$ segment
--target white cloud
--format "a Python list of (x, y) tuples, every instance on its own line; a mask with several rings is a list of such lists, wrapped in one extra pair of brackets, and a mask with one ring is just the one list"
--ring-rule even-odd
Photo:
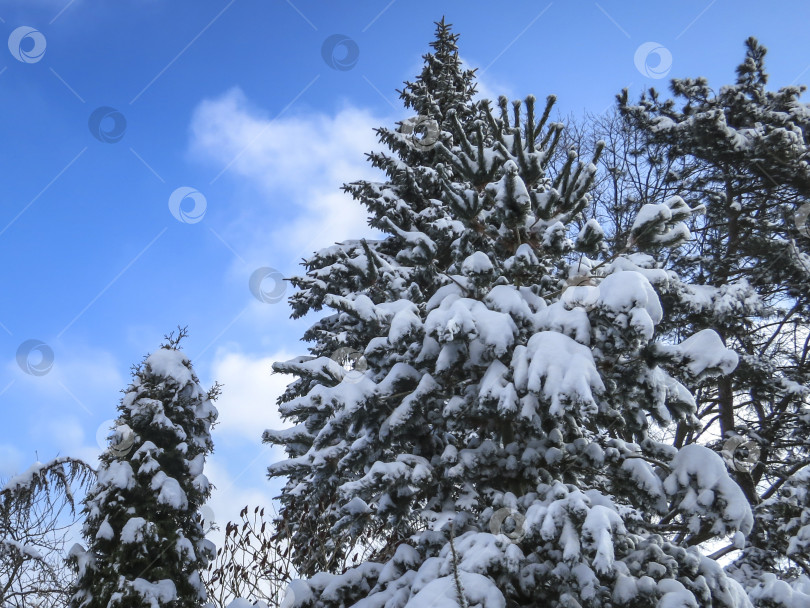
[[(281, 420), (276, 403), (277, 398), (292, 380), (289, 375), (272, 373), (272, 362), (293, 358), (287, 352), (279, 352), (267, 357), (252, 358), (242, 353), (218, 350), (211, 371), (212, 378), (223, 385), (222, 392), (216, 403), (219, 414), (218, 423), (214, 431), (215, 435), (220, 433), (237, 434), (259, 445), (263, 431), (268, 428), (279, 429), (289, 425)], [(277, 454), (280, 459), (284, 454)]]
[(482, 72), (486, 66), (472, 64), (464, 57), (460, 57), (463, 69), (477, 69), (475, 81), (477, 93), (474, 97), (475, 100), (487, 99), (491, 100), (493, 107), (496, 107), (498, 98), (503, 95), (511, 100), (514, 94), (511, 88), (504, 84), (492, 78), (491, 75), (484, 76)]
[[(78, 457), (94, 465), (100, 452), (95, 439), (96, 430), (101, 421), (115, 416), (121, 389), (128, 384), (116, 359), (109, 351), (84, 346), (69, 348), (54, 342), (53, 365), (47, 373), (41, 376), (30, 375), (22, 370), (15, 359), (6, 363), (5, 370), (12, 379), (9, 390), (3, 395), (4, 406), (15, 407), (25, 404), (25, 408), (11, 415), (13, 423), (27, 425), (11, 440), (17, 453), (24, 455), (13, 464), (26, 468), (37, 458), (44, 461), (59, 455)], [(41, 361), (40, 351), (31, 353), (28, 360), (35, 365)], [(0, 461), (5, 458), (0, 451)]]
[(205, 473), (214, 488), (204, 513), (210, 515), (213, 510), (213, 518), (220, 530), (210, 530), (207, 536), (219, 546), (223, 544), (225, 525), (230, 521), (239, 521), (239, 513), (244, 506), (265, 508), (265, 520), (273, 519), (273, 497), (279, 493), (283, 480), (267, 480), (267, 466), (286, 457), (282, 448), (261, 443), (262, 432), (267, 428), (278, 429), (288, 426), (279, 415), (276, 400), (293, 378), (287, 375), (272, 373), (272, 362), (292, 358), (289, 353), (281, 351), (265, 357), (255, 357), (239, 351), (236, 345), (231, 343), (217, 349), (210, 367), (210, 385), (215, 380), (223, 385), (221, 395), (215, 404), (219, 412), (218, 423), (212, 432), (216, 451), (206, 459)]
[[(273, 518), (275, 506), (272, 499), (275, 492), (273, 486), (265, 480), (258, 482), (254, 479), (246, 480), (241, 477), (241, 471), (231, 472), (232, 462), (218, 457), (216, 453), (206, 460), (205, 473), (209, 480), (215, 487), (206, 505), (213, 513), (213, 520), (219, 529), (210, 531), (206, 536), (220, 548), (224, 540), (225, 525), (230, 521), (240, 521), (239, 513), (246, 505), (251, 509), (265, 507), (265, 520)], [(266, 451), (253, 466), (261, 470), (263, 475), (270, 460)]]
[[(85, 439), (85, 429), (77, 417), (70, 415), (51, 418), (43, 422), (43, 427), (40, 431), (44, 433), (49, 439), (49, 443), (60, 455), (75, 454), (82, 449)], [(88, 437), (92, 441), (95, 437)]]
[(366, 160), (365, 153), (379, 148), (373, 128), (394, 121), (378, 117), (363, 109), (347, 106), (332, 116), (320, 113), (272, 119), (264, 112), (251, 104), (239, 88), (233, 88), (219, 97), (202, 101), (192, 115), (190, 148), (192, 156), (210, 164), (217, 170), (228, 167), (222, 179), (230, 175), (241, 178), (240, 185), (249, 184), (264, 198), (259, 203), (249, 200), (234, 211), (234, 221), (229, 231), (247, 257), (260, 258), (272, 247), (289, 259), (297, 259), (333, 242), (368, 234), (365, 209), (339, 190), (344, 182), (372, 178), (379, 175)]
[(363, 109), (346, 107), (333, 117), (318, 113), (310, 115), (276, 119), (270, 119), (258, 108), (250, 104), (241, 89), (233, 88), (218, 98), (204, 101), (195, 110), (192, 122), (192, 150), (211, 156), (225, 165), (238, 157), (231, 170), (256, 180), (270, 192), (281, 186), (294, 193), (302, 186), (308, 187), (313, 183), (305, 178), (316, 178), (317, 185), (324, 183), (340, 184), (355, 172), (365, 172), (364, 153), (377, 144), (372, 129), (382, 121)]
[[(120, 397), (117, 393), (126, 386), (127, 381), (121, 373), (118, 361), (113, 354), (106, 350), (82, 347), (69, 350), (58, 345), (49, 346), (53, 353), (53, 365), (43, 376), (29, 375), (21, 369), (16, 359), (7, 362), (6, 368), (12, 377), (29, 391), (51, 397), (51, 403), (70, 403), (72, 409), (84, 410), (95, 415), (114, 410)], [(33, 349), (29, 355), (28, 360), (35, 365), (39, 364), (42, 356), (42, 350)]]

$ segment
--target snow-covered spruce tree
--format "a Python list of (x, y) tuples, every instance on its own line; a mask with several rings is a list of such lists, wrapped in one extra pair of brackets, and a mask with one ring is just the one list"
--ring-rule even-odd
[[(675, 99), (661, 100), (654, 90), (633, 105), (625, 92), (620, 98), (620, 109), (636, 130), (653, 145), (664, 146), (668, 159), (684, 168), (669, 175), (667, 180), (692, 206), (703, 205), (706, 211), (691, 227), (697, 239), (674, 253), (666, 253), (667, 263), (684, 281), (672, 280), (663, 301), (669, 312), (665, 330), (676, 336), (711, 328), (719, 332), (725, 344), (740, 354), (740, 364), (731, 375), (701, 380), (697, 394), (701, 425), (697, 429), (681, 424), (675, 437), (676, 447), (714, 435), (718, 451), (731, 437), (740, 436), (756, 444), (759, 458), (733, 471), (755, 513), (755, 528), (731, 570), (749, 589), (771, 580), (770, 573), (791, 580), (810, 574), (810, 497), (807, 491), (810, 460), (810, 234), (797, 212), (810, 202), (810, 107), (798, 100), (803, 88), (791, 86), (768, 92), (764, 62), (765, 50), (755, 39), (748, 39), (745, 60), (737, 69), (737, 82), (714, 93), (704, 79), (673, 80)], [(732, 544), (719, 550), (724, 555), (742, 547)], [(755, 594), (763, 600), (769, 594), (760, 589)], [(773, 599), (775, 606), (791, 605)]]
[(206, 457), (213, 449), (210, 431), (218, 413), (212, 403), (220, 393), (218, 384), (206, 393), (201, 387), (189, 360), (179, 348), (179, 343), (186, 333), (182, 328), (177, 335), (170, 334), (163, 345), (133, 369), (133, 379), (118, 407), (118, 415), (108, 449), (101, 456), (97, 482), (84, 501), (86, 549), (75, 544), (69, 557), (79, 573), (70, 605), (75, 608), (196, 608), (204, 605), (206, 597), (199, 573), (213, 556), (213, 544), (205, 538), (198, 511), (210, 494), (209, 483), (203, 472)]
[[(406, 82), (401, 94), (405, 106), (415, 112), (417, 118), (395, 129), (381, 128), (375, 131), (391, 152), (370, 154), (369, 161), (388, 175), (397, 188), (391, 190), (387, 185), (362, 182), (345, 187), (375, 210), (368, 223), (388, 233), (390, 221), (438, 240), (444, 239), (451, 221), (446, 207), (438, 201), (442, 188), (435, 168), (440, 159), (432, 146), (422, 144), (413, 132), (415, 126), (432, 120), (436, 132), (428, 135), (452, 141), (452, 125), (457, 123), (458, 116), (468, 117), (479, 112), (471, 102), (475, 91), (473, 70), (463, 70), (456, 43), (458, 36), (444, 20), (436, 23), (435, 39), (431, 44), (433, 51), (424, 56), (424, 68), (414, 82)], [(301, 290), (291, 298), (294, 318), (333, 304), (334, 295), (363, 294), (374, 304), (407, 299), (420, 302), (446, 280), (433, 269), (401, 264), (396, 260), (401, 248), (398, 241), (353, 240), (317, 252), (306, 264), (308, 275), (291, 279)], [(281, 399), (283, 413), (302, 423), (296, 430), (278, 435), (269, 431), (265, 440), (283, 443), (291, 459), (302, 456), (311, 449), (313, 440), (334, 415), (333, 404), (328, 401), (308, 404), (302, 411), (296, 400), (325, 383), (337, 383), (344, 373), (339, 364), (365, 350), (370, 335), (376, 336), (379, 330), (374, 321), (369, 329), (368, 322), (337, 314), (320, 319), (303, 337), (312, 343), (311, 356), (273, 365), (276, 371), (298, 375), (299, 379), (288, 387)], [(333, 543), (330, 530), (342, 515), (336, 508), (338, 476), (333, 475), (329, 466), (319, 471), (317, 480), (305, 494), (293, 491), (304, 478), (312, 481), (310, 468), (300, 468), (291, 460), (274, 466), (273, 474), (290, 478), (276, 525), (279, 539), (289, 539), (296, 548), (294, 563), (299, 572), (306, 575), (343, 568), (351, 543)], [(394, 543), (411, 533), (410, 528), (398, 529), (382, 527), (376, 533)], [(402, 190), (418, 202), (414, 205), (398, 205)], [(333, 357), (336, 362), (324, 370), (322, 360), (312, 363), (312, 357)]]
[[(720, 455), (696, 444), (675, 449), (648, 436), (650, 423), (695, 422), (695, 399), (667, 368), (687, 367), (695, 377), (732, 371), (738, 358), (708, 329), (678, 344), (657, 343), (654, 334), (663, 312), (656, 291), (670, 280), (645, 254), (630, 254), (599, 262), (603, 232), (594, 220), (572, 232), (573, 221), (586, 209), (595, 166), (580, 164), (572, 153), (559, 175), (545, 173), (560, 127), (546, 122), (553, 98), (538, 122), (532, 96), (524, 104), (500, 102), (500, 113), (467, 100), (465, 113), (448, 112), (433, 150), (412, 141), (407, 155), (397, 149), (409, 140), (384, 132), (391, 142), (384, 183), (357, 182), (346, 187), (370, 212), (370, 223), (385, 233), (383, 240), (341, 243), (308, 259), (306, 276), (295, 278), (294, 315), (330, 307), (333, 311), (307, 331), (311, 354), (276, 367), (300, 376), (281, 400), (282, 413), (295, 423), (288, 431), (267, 431), (264, 439), (285, 446), (290, 458), (269, 468), (272, 476), (288, 475), (279, 520), (308, 579), (292, 583), (290, 606), (482, 607), (751, 606), (743, 591), (699, 545), (732, 534), (739, 543), (752, 527), (752, 515), (741, 489), (729, 476)], [(692, 210), (678, 197), (644, 211), (633, 226), (636, 240), (674, 246), (690, 236), (684, 224)], [(335, 557), (369, 540), (376, 554), (344, 572)], [(349, 373), (329, 356), (341, 347), (361, 351), (364, 362)], [(311, 552), (326, 549), (326, 571)]]

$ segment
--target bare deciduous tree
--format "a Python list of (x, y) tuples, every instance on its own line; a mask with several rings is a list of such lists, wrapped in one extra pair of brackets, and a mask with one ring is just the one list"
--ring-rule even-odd
[(665, 146), (651, 142), (646, 134), (633, 127), (614, 107), (602, 114), (587, 113), (581, 120), (571, 117), (562, 120), (565, 124), (560, 148), (567, 150), (573, 149), (581, 159), (593, 157), (598, 142), (604, 142), (604, 147), (598, 161), (590, 211), (606, 229), (606, 237), (613, 253), (625, 249), (632, 224), (641, 206), (647, 203), (661, 203), (669, 197), (678, 194), (684, 195), (677, 189), (677, 181), (695, 169), (687, 166), (685, 159), (669, 155)]
[(0, 589), (0, 605), (4, 608), (61, 608), (67, 605), (72, 573), (65, 563), (66, 547), (75, 533), (78, 520), (75, 508), (74, 491), (87, 486), (95, 471), (86, 463), (75, 458), (61, 457), (44, 464), (38, 462), (22, 474), (0, 485)]
[(217, 608), (226, 608), (233, 599), (242, 598), (255, 602), (264, 602), (271, 606), (279, 606), (283, 600), (287, 585), (295, 573), (290, 560), (290, 547), (274, 539), (272, 524), (264, 519), (265, 508), (255, 507), (251, 513), (247, 505), (240, 512), (241, 521), (226, 523), (224, 544), (217, 551), (215, 560), (210, 563), (203, 576), (209, 600)]

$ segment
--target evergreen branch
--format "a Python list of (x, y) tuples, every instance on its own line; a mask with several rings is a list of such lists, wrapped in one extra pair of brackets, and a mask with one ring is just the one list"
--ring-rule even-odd
[(454, 524), (451, 524), (449, 543), (451, 548), (453, 573), (457, 596), (457, 600), (460, 608), (468, 608), (468, 604), (464, 592), (460, 579), (458, 567), (458, 560), (454, 543)]

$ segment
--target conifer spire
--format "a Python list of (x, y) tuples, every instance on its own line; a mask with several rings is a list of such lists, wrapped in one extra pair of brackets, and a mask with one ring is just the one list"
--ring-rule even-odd
[(403, 90), (399, 91), (406, 107), (414, 110), (417, 114), (430, 117), (442, 124), (452, 110), (463, 116), (468, 113), (470, 102), (476, 91), (475, 82), (475, 69), (463, 69), (457, 46), (459, 35), (452, 32), (452, 25), (443, 18), (436, 23), (435, 38), (430, 44), (434, 51), (423, 56), (425, 63), (421, 72), (415, 82), (406, 82)]

